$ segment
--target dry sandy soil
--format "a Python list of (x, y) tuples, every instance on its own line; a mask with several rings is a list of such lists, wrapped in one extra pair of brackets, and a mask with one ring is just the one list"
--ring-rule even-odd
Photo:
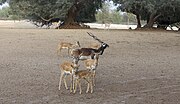
[[(180, 33), (176, 32), (162, 31), (153, 31), (115, 30), (99, 30), (95, 29), (83, 30), (71, 30), (39, 29), (15, 29), (1, 28), (0, 31), (0, 104), (179, 104), (180, 102)], [(91, 32), (111, 46), (106, 49), (104, 53), (100, 58), (98, 69), (97, 67), (96, 85), (94, 89), (94, 93), (85, 93), (86, 83), (82, 84), (83, 92), (80, 96), (79, 91), (75, 94), (71, 94), (63, 85), (60, 92), (58, 87), (60, 72), (59, 65), (64, 61), (71, 61), (71, 58), (68, 58), (67, 54), (67, 50), (62, 50), (61, 56), (57, 56), (56, 49), (59, 42), (63, 41), (74, 42), (78, 40), (81, 43), (82, 47), (86, 47), (91, 43), (96, 41), (89, 37), (86, 32)], [(80, 70), (84, 69), (83, 62), (81, 62)]]

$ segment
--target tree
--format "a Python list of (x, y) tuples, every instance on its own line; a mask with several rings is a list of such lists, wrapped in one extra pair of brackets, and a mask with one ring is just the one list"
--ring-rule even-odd
[(102, 0), (62, 0), (11, 0), (10, 2), (10, 6), (13, 12), (13, 13), (18, 14), (26, 19), (29, 19), (33, 21), (38, 21), (36, 22), (42, 21), (42, 17), (43, 18), (47, 20), (53, 18), (61, 18), (64, 22), (63, 28), (69, 28), (69, 26), (81, 26), (77, 23), (82, 22), (86, 22), (86, 21), (90, 22), (95, 21), (95, 14), (97, 9), (101, 7)]
[(136, 15), (138, 26), (137, 24), (137, 28), (141, 27), (141, 21), (140, 23), (141, 17), (141, 13), (143, 10), (143, 4), (145, 4), (140, 1), (142, 0), (113, 0), (116, 5), (118, 5), (118, 8), (116, 9), (123, 11), (123, 12), (134, 13), (132, 14)]
[(0, 19), (8, 19), (9, 17), (9, 7), (3, 7), (0, 11)]
[[(166, 4), (162, 5), (162, 7), (158, 12), (162, 13), (161, 14), (160, 18), (157, 19), (157, 27), (160, 28), (165, 29), (170, 25), (175, 25), (176, 23), (180, 23), (180, 14), (179, 16), (180, 10), (180, 0), (171, 0), (171, 2), (167, 2)], [(176, 27), (180, 28), (177, 26), (176, 26)]]
[[(132, 13), (136, 15), (138, 25), (137, 26), (137, 27), (141, 27), (140, 19), (141, 20), (146, 20), (147, 22), (147, 24), (143, 27), (149, 28), (153, 27), (154, 22), (155, 23), (157, 23), (161, 24), (160, 20), (163, 21), (167, 21), (164, 19), (168, 17), (168, 16), (173, 17), (175, 16), (175, 18), (172, 18), (177, 20), (175, 21), (179, 21), (178, 15), (173, 15), (176, 14), (179, 12), (179, 5), (175, 5), (175, 4), (179, 4), (180, 0), (112, 0), (116, 3), (115, 4), (119, 5), (119, 10)], [(168, 7), (170, 9), (168, 11), (163, 9)], [(171, 10), (172, 8), (174, 11), (175, 12), (169, 11), (170, 10)], [(162, 22), (164, 23), (166, 22)]]
[(106, 2), (102, 4), (102, 8), (98, 10), (96, 15), (96, 19), (98, 23), (109, 22), (115, 23), (118, 24), (122, 22), (122, 16), (119, 11), (118, 11), (114, 9), (110, 9), (112, 8), (109, 2)]
[(110, 14), (111, 16), (110, 5), (109, 3), (103, 3), (102, 8), (98, 10), (97, 15), (96, 16), (98, 21), (102, 23), (103, 22), (110, 22), (111, 21), (111, 17)]
[(113, 10), (110, 15), (112, 20), (111, 19), (112, 23), (119, 24), (122, 22), (122, 17), (120, 13), (115, 10)]
[(10, 1), (8, 0), (0, 0), (0, 5), (1, 5), (7, 1)]

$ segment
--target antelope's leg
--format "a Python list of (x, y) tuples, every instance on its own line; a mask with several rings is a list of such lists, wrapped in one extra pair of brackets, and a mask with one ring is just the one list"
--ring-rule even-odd
[(78, 80), (77, 78), (75, 81), (74, 89), (74, 93), (76, 93)]
[(79, 79), (78, 81), (80, 92), (80, 94), (82, 94), (81, 83)]
[(85, 79), (87, 78), (84, 79), (87, 81), (87, 88), (86, 93), (90, 92), (89, 91), (89, 82), (90, 84), (89, 78)]
[(59, 91), (61, 87), (61, 84), (64, 73), (61, 72), (59, 84)]
[(93, 86), (95, 86), (96, 80), (95, 78), (96, 74), (94, 71), (92, 82)]
[(70, 56), (70, 48), (68, 48), (68, 56)]
[(83, 79), (87, 81), (87, 88), (86, 93), (90, 92), (89, 91), (90, 82), (90, 78), (85, 78)]
[(93, 85), (94, 87), (93, 82), (94, 78), (92, 79), (91, 79), (90, 83), (91, 89), (91, 93), (93, 93)]
[(64, 84), (66, 89), (68, 90), (68, 87), (66, 81), (66, 74), (64, 77)]
[(59, 55), (62, 49), (62, 47), (60, 45), (57, 50), (57, 55)]
[(71, 79), (71, 83), (70, 92), (73, 92), (74, 88), (74, 77), (73, 79), (74, 75), (75, 74), (72, 74)]

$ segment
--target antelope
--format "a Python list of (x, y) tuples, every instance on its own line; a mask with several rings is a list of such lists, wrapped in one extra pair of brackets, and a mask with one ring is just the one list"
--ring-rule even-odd
[(90, 92), (89, 91), (89, 86), (91, 89), (91, 93), (93, 93), (93, 87), (92, 83), (93, 77), (93, 73), (91, 71), (87, 70), (82, 70), (75, 72), (74, 76), (75, 82), (74, 88), (75, 86), (74, 91), (74, 93), (76, 93), (77, 87), (78, 84), (79, 86), (80, 92), (78, 93), (82, 94), (81, 84), (81, 80), (84, 79), (86, 80), (88, 84), (87, 87), (86, 93)]
[(111, 23), (105, 23), (105, 30), (107, 28), (109, 30)]
[(73, 49), (71, 52), (71, 55), (73, 59), (73, 62), (77, 64), (79, 60), (81, 60), (94, 59), (95, 54), (98, 53), (100, 55), (102, 55), (104, 51), (108, 46), (109, 48), (109, 45), (103, 42), (95, 36), (90, 33), (87, 32), (88, 34), (96, 40), (100, 42), (101, 44), (101, 45), (98, 49), (88, 48)]
[(57, 50), (57, 54), (59, 55), (62, 49), (68, 49), (68, 55), (70, 55), (70, 50), (71, 50), (75, 47), (80, 47), (80, 44), (78, 40), (75, 44), (74, 44), (67, 42), (63, 42), (59, 43)]
[(96, 71), (98, 64), (99, 54), (96, 54), (95, 57), (95, 59), (88, 59), (84, 61), (85, 66), (89, 71), (93, 72), (93, 84), (95, 87), (95, 79)]
[(64, 80), (64, 84), (66, 89), (68, 89), (67, 85), (66, 80), (67, 75), (72, 75), (71, 84), (70, 90), (72, 93), (73, 88), (74, 90), (73, 84), (74, 86), (73, 79), (74, 72), (76, 72), (78, 70), (79, 66), (80, 65), (74, 64), (71, 62), (64, 62), (64, 63), (60, 65), (61, 75), (60, 76), (59, 87), (59, 91), (61, 88), (61, 84), (62, 80)]

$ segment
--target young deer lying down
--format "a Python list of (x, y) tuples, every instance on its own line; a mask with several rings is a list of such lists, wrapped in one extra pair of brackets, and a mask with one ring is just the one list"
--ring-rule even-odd
[(70, 55), (70, 50), (76, 47), (80, 47), (80, 44), (78, 40), (75, 44), (74, 44), (67, 42), (63, 42), (59, 43), (57, 50), (57, 54), (59, 55), (62, 49), (68, 49), (68, 55)]
[(98, 64), (99, 54), (95, 54), (95, 58), (93, 59), (88, 59), (84, 61), (85, 66), (89, 71), (93, 72), (93, 84), (95, 87), (95, 79), (96, 71)]
[(78, 84), (79, 86), (80, 92), (78, 93), (82, 94), (81, 84), (81, 80), (83, 79), (86, 80), (87, 84), (88, 82), (86, 93), (90, 92), (89, 91), (89, 88), (91, 88), (91, 93), (93, 93), (93, 84), (92, 86), (93, 81), (92, 83), (93, 77), (93, 72), (92, 72), (88, 70), (81, 70), (76, 72), (75, 73), (74, 77), (75, 81), (75, 85), (73, 86), (75, 86), (74, 91), (74, 93), (76, 93), (77, 87)]
[(68, 89), (66, 81), (66, 76), (68, 75), (72, 75), (71, 84), (70, 92), (71, 90), (71, 93), (74, 88), (73, 85), (74, 84), (73, 81), (73, 77), (74, 73), (78, 70), (79, 66), (79, 65), (74, 64), (70, 62), (65, 62), (61, 64), (60, 67), (61, 72), (59, 84), (59, 91), (61, 88), (61, 83), (63, 78), (64, 84), (66, 89)]

